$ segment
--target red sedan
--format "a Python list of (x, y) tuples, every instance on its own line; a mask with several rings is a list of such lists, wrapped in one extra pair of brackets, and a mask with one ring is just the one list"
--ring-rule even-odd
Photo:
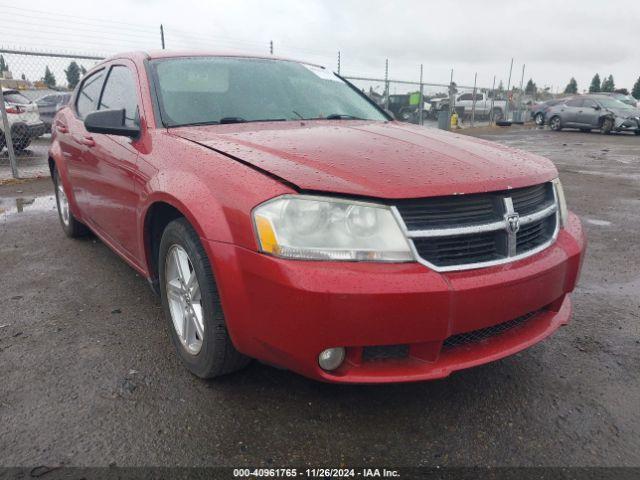
[(145, 278), (160, 295), (172, 341), (189, 371), (204, 379), (238, 370), (254, 358), (319, 380), (358, 383), (415, 381), (445, 377), (454, 371), (499, 359), (539, 342), (570, 320), (571, 295), (578, 278), (585, 245), (580, 219), (568, 211), (556, 168), (548, 159), (477, 139), (395, 122), (351, 84), (321, 67), (282, 59), (207, 54), (162, 52), (117, 55), (99, 64), (84, 76), (70, 102), (55, 118), (49, 163), (55, 184), (61, 224), (67, 236), (76, 237), (91, 230)]

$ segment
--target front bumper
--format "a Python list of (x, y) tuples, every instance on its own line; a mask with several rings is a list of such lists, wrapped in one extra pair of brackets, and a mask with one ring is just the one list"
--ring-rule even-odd
[(640, 131), (640, 119), (635, 117), (630, 117), (626, 118), (620, 117), (615, 117), (614, 122), (614, 126), (615, 130), (620, 131)]
[[(437, 273), (417, 263), (395, 264), (312, 262), (282, 260), (228, 244), (204, 241), (217, 278), (229, 331), (236, 348), (249, 356), (287, 368), (309, 377), (327, 381), (349, 383), (403, 382), (442, 378), (454, 371), (492, 361), (512, 354), (538, 342), (569, 321), (571, 306), (569, 294), (576, 286), (585, 246), (580, 220), (573, 214), (553, 245), (536, 255), (510, 264), (468, 271)], [(537, 312), (517, 326), (499, 334), (451, 348), (442, 345), (445, 340), (462, 333), (482, 331), (533, 312)], [(347, 348), (347, 360), (334, 372), (326, 372), (317, 365), (318, 354), (324, 349), (338, 346)], [(400, 347), (406, 356), (372, 360), (365, 353), (377, 346)]]

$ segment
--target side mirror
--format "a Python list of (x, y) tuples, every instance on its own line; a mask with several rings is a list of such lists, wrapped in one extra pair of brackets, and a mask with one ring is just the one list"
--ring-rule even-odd
[(384, 110), (393, 120), (397, 120), (396, 116), (395, 115), (392, 111), (388, 109), (384, 109)]
[(84, 121), (85, 128), (88, 132), (124, 136), (134, 138), (139, 136), (141, 129), (137, 126), (129, 126), (125, 125), (125, 109), (118, 110), (101, 110), (92, 112), (87, 115)]
[(600, 110), (602, 108), (598, 105), (596, 105), (592, 107), (594, 108), (592, 109), (596, 110)]

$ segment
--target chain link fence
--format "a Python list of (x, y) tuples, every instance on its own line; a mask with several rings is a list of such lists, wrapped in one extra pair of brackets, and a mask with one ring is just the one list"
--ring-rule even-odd
[(84, 56), (60, 53), (43, 53), (27, 51), (0, 49), (0, 78), (1, 92), (0, 97), (0, 182), (9, 178), (35, 177), (48, 175), (47, 159), (53, 119), (58, 110), (68, 103), (71, 97), (71, 93), (84, 74), (103, 57), (97, 56)]

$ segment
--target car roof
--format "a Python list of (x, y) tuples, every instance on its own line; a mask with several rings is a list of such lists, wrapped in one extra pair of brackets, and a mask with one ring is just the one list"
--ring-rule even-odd
[(324, 69), (324, 66), (310, 62), (296, 59), (271, 55), (263, 55), (248, 53), (229, 52), (206, 50), (150, 50), (148, 51), (140, 51), (126, 52), (106, 58), (102, 63), (118, 59), (127, 58), (137, 60), (150, 60), (171, 58), (204, 57), (230, 57), (252, 59), (277, 60), (293, 62), (315, 66)]

